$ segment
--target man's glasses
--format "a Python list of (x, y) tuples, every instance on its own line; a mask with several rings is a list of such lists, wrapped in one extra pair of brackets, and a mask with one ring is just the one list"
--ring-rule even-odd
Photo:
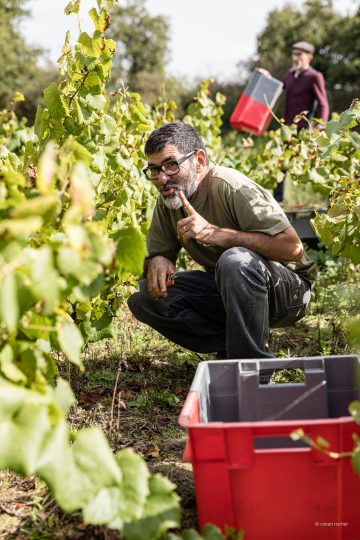
[(167, 162), (159, 166), (151, 165), (142, 170), (143, 172), (147, 178), (147, 179), (152, 181), (157, 180), (161, 171), (168, 176), (172, 176), (177, 174), (180, 170), (180, 164), (182, 163), (194, 154), (197, 151), (195, 150), (176, 160)]

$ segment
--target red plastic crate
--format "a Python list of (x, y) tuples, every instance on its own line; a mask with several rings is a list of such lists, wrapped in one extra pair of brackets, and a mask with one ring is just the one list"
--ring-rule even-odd
[(262, 135), (268, 126), (272, 118), (269, 106), (273, 108), (282, 91), (283, 83), (272, 77), (268, 77), (257, 71), (255, 71), (239, 100), (230, 118), (230, 123), (233, 128), (240, 131), (245, 131), (257, 135)]
[[(192, 387), (180, 415), (179, 424), (188, 430), (189, 438), (183, 458), (192, 463), (200, 528), (206, 523), (212, 523), (223, 529), (226, 525), (245, 530), (245, 540), (360, 540), (360, 478), (353, 472), (349, 457), (336, 460), (306, 446), (287, 448), (278, 447), (276, 441), (288, 436), (294, 429), (301, 428), (314, 439), (319, 436), (329, 441), (332, 451), (349, 452), (353, 447), (352, 433), (360, 434), (360, 430), (351, 417), (243, 422), (202, 421), (200, 407), (211, 407), (211, 382), (204, 366), (200, 365)], [(348, 361), (348, 368), (353, 359), (354, 392), (358, 398), (359, 359), (355, 357), (340, 357)], [(341, 372), (339, 370), (339, 387), (330, 387), (331, 399), (346, 399), (347, 387), (344, 392)], [(227, 400), (226, 415), (231, 415), (229, 405), (232, 392), (226, 393), (224, 385), (221, 391)], [(257, 442), (266, 440), (272, 443), (274, 448), (256, 448)], [(217, 416), (221, 415), (221, 398), (217, 405)], [(207, 379), (207, 386), (201, 387), (200, 381)], [(222, 362), (203, 362), (200, 364), (219, 364)], [(290, 364), (284, 360), (280, 360), (283, 367)], [(230, 361), (223, 361), (225, 370)], [(330, 362), (332, 358), (325, 358), (324, 362)]]

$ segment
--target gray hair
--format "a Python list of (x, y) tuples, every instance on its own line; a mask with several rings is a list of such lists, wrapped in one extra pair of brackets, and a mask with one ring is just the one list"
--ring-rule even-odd
[(159, 152), (166, 146), (171, 144), (177, 147), (177, 149), (185, 154), (201, 149), (206, 153), (206, 164), (208, 164), (209, 160), (204, 143), (198, 131), (189, 125), (180, 121), (167, 123), (165, 124), (151, 133), (145, 145), (145, 154), (147, 155)]

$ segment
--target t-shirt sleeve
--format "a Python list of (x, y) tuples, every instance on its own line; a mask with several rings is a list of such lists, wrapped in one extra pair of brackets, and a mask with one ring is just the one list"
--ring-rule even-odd
[(251, 232), (261, 232), (273, 236), (285, 230), (291, 226), (285, 214), (277, 202), (269, 192), (252, 182), (248, 182), (241, 187), (235, 189), (228, 185), (225, 186), (225, 195), (233, 218), (238, 225), (239, 230)]
[(147, 244), (148, 254), (145, 260), (149, 259), (158, 255), (165, 257), (175, 263), (179, 252), (181, 248), (181, 246), (177, 238), (172, 225), (171, 220), (169, 215), (167, 215), (165, 207), (161, 206), (157, 200), (149, 232), (147, 238)]

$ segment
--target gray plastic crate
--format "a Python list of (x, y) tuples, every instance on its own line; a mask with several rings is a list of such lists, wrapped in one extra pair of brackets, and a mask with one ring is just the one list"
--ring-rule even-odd
[(267, 107), (268, 106), (273, 109), (282, 92), (284, 86), (282, 82), (274, 77), (265, 75), (258, 71), (255, 70), (244, 91), (245, 94), (255, 101)]
[[(352, 401), (360, 398), (360, 358), (356, 356), (331, 356), (327, 357), (308, 357), (285, 359), (235, 360), (206, 361), (199, 364), (190, 391), (197, 392), (199, 396), (200, 422), (242, 422), (334, 418), (348, 415), (348, 405)], [(273, 370), (299, 368), (304, 370), (304, 383), (290, 383), (260, 384), (262, 374)], [(257, 441), (256, 448), (299, 446), (303, 443), (294, 443), (287, 438), (279, 439), (275, 441), (271, 439)]]
[(310, 220), (314, 218), (317, 213), (326, 213), (328, 209), (324, 208), (320, 208), (316, 210), (312, 209), (303, 209), (289, 210), (285, 212), (286, 215), (291, 225), (296, 231), (301, 240), (315, 240), (319, 241), (311, 225)]

